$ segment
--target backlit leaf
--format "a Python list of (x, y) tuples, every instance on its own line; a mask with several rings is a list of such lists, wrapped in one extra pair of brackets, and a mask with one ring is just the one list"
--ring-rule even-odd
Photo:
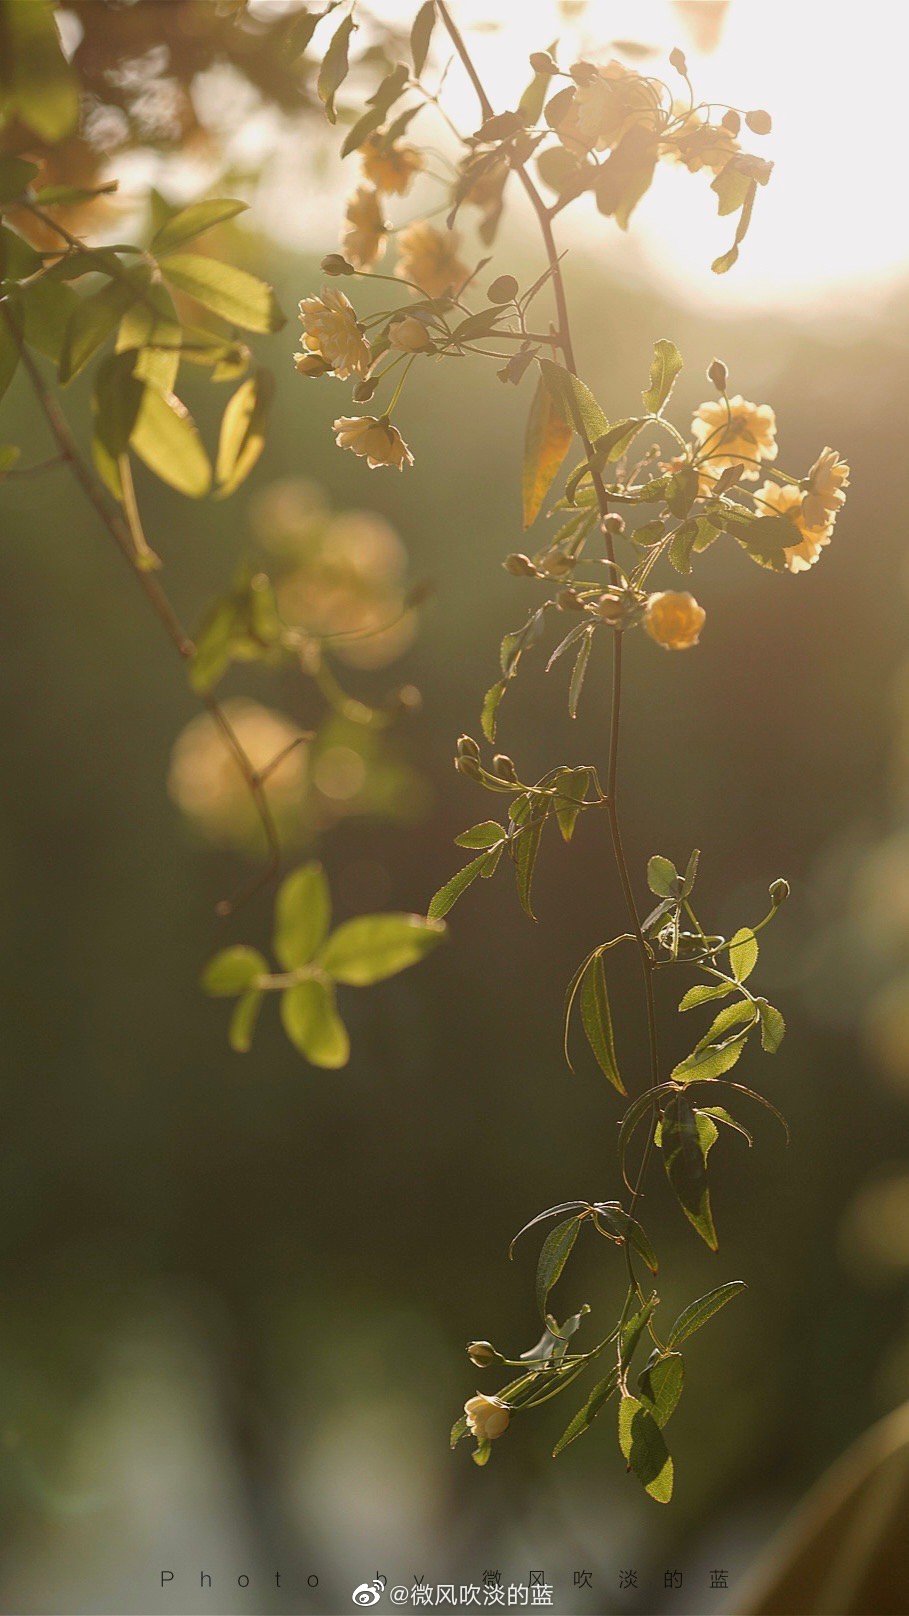
[(201, 980), (202, 989), (210, 995), (219, 997), (238, 995), (248, 989), (256, 979), (268, 971), (267, 961), (258, 951), (243, 945), (234, 945), (217, 953), (206, 967)]
[(349, 1040), (346, 1029), (336, 1010), (333, 987), (312, 977), (282, 992), (280, 1010), (282, 1024), (292, 1044), (312, 1065), (328, 1069), (336, 1069), (346, 1064), (349, 1058)]
[(171, 252), (188, 241), (216, 225), (232, 219), (248, 207), (247, 203), (239, 200), (223, 198), (196, 202), (180, 209), (169, 217), (153, 235), (150, 245), (151, 252), (159, 257)]
[(265, 282), (247, 271), (214, 259), (194, 254), (174, 254), (166, 257), (161, 266), (164, 276), (172, 286), (192, 297), (212, 312), (232, 324), (255, 332), (266, 333), (279, 330), (285, 322), (272, 288)]
[(325, 940), (331, 920), (331, 899), (328, 884), (321, 865), (311, 861), (291, 873), (280, 886), (275, 905), (275, 928), (273, 942), (275, 956), (286, 970), (294, 970), (310, 963)]
[(678, 1403), (682, 1392), (684, 1379), (684, 1362), (681, 1354), (675, 1351), (661, 1354), (657, 1351), (651, 1357), (638, 1379), (638, 1388), (641, 1400), (649, 1410), (660, 1429), (664, 1428)]
[(215, 471), (218, 487), (217, 497), (224, 498), (233, 493), (249, 474), (260, 457), (265, 445), (265, 436), (274, 390), (274, 379), (270, 371), (259, 369), (241, 385), (229, 400), (222, 417)]
[(548, 1297), (560, 1277), (577, 1238), (582, 1219), (576, 1215), (556, 1225), (547, 1236), (540, 1253), (536, 1278), (536, 1299), (541, 1318), (546, 1319)]
[(317, 92), (324, 105), (327, 118), (332, 124), (336, 122), (335, 96), (347, 76), (349, 70), (348, 49), (355, 23), (351, 12), (342, 21), (332, 39), (322, 63), (317, 80)]
[(637, 1399), (631, 1396), (623, 1396), (619, 1408), (618, 1428), (620, 1449), (629, 1466), (650, 1496), (657, 1502), (668, 1503), (672, 1496), (674, 1476), (673, 1462), (669, 1454), (659, 1427), (651, 1412)]
[(674, 343), (667, 339), (659, 339), (654, 346), (649, 385), (642, 395), (644, 407), (650, 414), (658, 414), (669, 397), (676, 379), (683, 367), (682, 357)]
[(355, 986), (365, 986), (385, 979), (420, 961), (440, 943), (447, 929), (438, 919), (412, 914), (388, 913), (360, 916), (343, 924), (330, 936), (320, 955), (320, 964), (326, 973), (339, 982)]
[(673, 1094), (666, 1103), (661, 1118), (661, 1144), (666, 1174), (688, 1220), (712, 1250), (717, 1250), (717, 1238), (712, 1215), (702, 1142), (694, 1109), (684, 1094)]
[(732, 1281), (721, 1285), (690, 1304), (680, 1314), (673, 1325), (668, 1338), (668, 1346), (672, 1348), (679, 1346), (706, 1323), (709, 1319), (732, 1299), (744, 1291), (746, 1287), (743, 1281)]
[(604, 963), (601, 955), (595, 954), (585, 970), (580, 989), (580, 1009), (582, 1024), (590, 1047), (602, 1071), (618, 1092), (624, 1095), (626, 1091), (617, 1067), (612, 1019), (607, 988)]
[(145, 384), (129, 444), (142, 461), (163, 481), (187, 497), (200, 498), (208, 493), (211, 482), (211, 464), (195, 424), (186, 407), (176, 396)]
[(531, 526), (539, 513), (546, 495), (566, 455), (572, 439), (572, 429), (542, 376), (538, 380), (530, 410), (525, 437), (522, 482), (523, 524), (525, 529)]

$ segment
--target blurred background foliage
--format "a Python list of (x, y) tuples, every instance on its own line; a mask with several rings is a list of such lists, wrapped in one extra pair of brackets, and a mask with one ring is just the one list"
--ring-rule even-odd
[[(612, 1195), (612, 1099), (588, 1061), (573, 1079), (561, 1064), (558, 1021), (566, 977), (615, 917), (619, 900), (598, 825), (540, 859), (537, 929), (504, 896), (474, 890), (457, 912), (447, 949), (350, 1005), (354, 1058), (341, 1075), (309, 1070), (268, 1022), (246, 1058), (225, 1051), (221, 1010), (196, 992), (200, 966), (229, 937), (212, 917), (245, 836), (179, 667), (61, 471), (4, 484), (0, 990), (5, 1024), (0, 1146), (0, 1482), (6, 1523), (0, 1605), (21, 1611), (210, 1609), (198, 1571), (212, 1572), (217, 1609), (340, 1609), (363, 1578), (478, 1581), (489, 1566), (518, 1581), (535, 1565), (565, 1589), (576, 1566), (594, 1569), (594, 1592), (564, 1593), (564, 1610), (728, 1609), (731, 1594), (705, 1592), (714, 1565), (741, 1576), (791, 1502), (852, 1437), (905, 1396), (909, 1366), (909, 1164), (904, 1144), (909, 1078), (909, 775), (903, 424), (909, 404), (905, 286), (871, 310), (720, 314), (612, 274), (607, 250), (571, 255), (586, 371), (608, 411), (639, 390), (654, 335), (671, 333), (688, 361), (678, 392), (696, 406), (704, 367), (718, 351), (746, 396), (773, 401), (795, 464), (835, 442), (854, 466), (848, 511), (822, 564), (803, 580), (766, 577), (732, 551), (710, 551), (700, 576), (709, 621), (697, 653), (671, 662), (640, 637), (630, 647), (623, 791), (632, 861), (702, 846), (701, 885), (719, 929), (761, 910), (768, 881), (785, 873), (794, 890), (763, 954), (767, 991), (786, 1011), (790, 1034), (765, 1080), (794, 1131), (788, 1152), (768, 1118), (753, 1155), (733, 1139), (716, 1171), (722, 1249), (710, 1260), (668, 1206), (651, 1208), (681, 1302), (728, 1277), (744, 1277), (752, 1292), (697, 1341), (676, 1434), (678, 1481), (673, 1509), (657, 1512), (612, 1462), (612, 1433), (592, 1434), (555, 1465), (516, 1428), (483, 1475), (445, 1447), (446, 1428), (478, 1376), (451, 1344), (479, 1332), (519, 1352), (535, 1339), (528, 1276), (505, 1264), (507, 1239), (534, 1210), (567, 1197)], [(502, 630), (521, 622), (529, 589), (498, 566), (515, 543), (524, 398), (464, 365), (415, 378), (406, 413), (418, 467), (406, 477), (372, 475), (332, 447), (332, 384), (302, 385), (293, 373), (291, 328), (259, 345), (279, 380), (268, 450), (233, 501), (188, 507), (148, 477), (140, 492), (174, 592), (196, 622), (253, 551), (292, 600), (344, 627), (400, 598), (405, 577), (432, 577), (437, 599), (372, 658), (349, 657), (344, 686), (370, 702), (405, 683), (421, 692), (389, 738), (336, 717), (278, 784), (285, 826), (305, 849), (318, 831), (340, 916), (379, 906), (419, 910), (453, 866), (451, 839), (486, 803), (450, 769), (454, 736), (475, 724)], [(138, 126), (130, 144), (203, 142), (185, 88), (225, 17), (207, 4), (109, 6), (84, 0), (84, 83), (95, 93), (103, 61), (154, 53), (168, 28), (166, 67), (183, 110), (171, 133)], [(516, 685), (500, 739), (532, 777), (552, 761), (551, 737), (565, 734), (563, 681), (557, 671)], [(240, 668), (224, 684), (251, 726), (309, 730), (318, 692), (292, 669)], [(304, 256), (239, 229), (217, 245), (275, 282), (285, 309), (315, 287), (331, 229)], [(266, 54), (264, 27), (239, 68), (279, 109), (299, 98)], [(598, 761), (605, 745), (605, 693), (570, 727), (568, 762)], [(41, 453), (42, 428), (21, 379), (3, 403), (4, 434)], [(621, 1282), (620, 1271), (579, 1265), (568, 1309)], [(234, 923), (243, 941), (267, 937), (270, 900), (264, 895)], [(155, 95), (154, 62), (98, 106)], [(514, 229), (509, 267), (532, 274), (534, 245)], [(631, 1021), (640, 997), (632, 968), (616, 970)], [(188, 399), (203, 429), (215, 420), (201, 388)], [(664, 1569), (685, 1567), (683, 1591), (663, 1594)], [(618, 1592), (618, 1567), (638, 1568), (638, 1591)], [(295, 132), (297, 162), (309, 162), (305, 121)]]

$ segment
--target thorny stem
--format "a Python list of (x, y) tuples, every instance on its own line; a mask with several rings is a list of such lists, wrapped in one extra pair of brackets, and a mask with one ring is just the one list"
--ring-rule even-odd
[[(80, 450), (68, 422), (29, 351), (15, 321), (4, 306), (3, 315), (20, 353), (21, 361), (61, 456), (130, 568), (148, 602), (180, 658), (187, 663), (194, 655), (195, 647), (163, 587), (148, 569), (149, 551), (142, 529), (130, 474), (126, 480), (124, 515), (110, 503), (106, 490)], [(209, 693), (200, 698), (220, 732), (241, 773), (259, 817), (268, 848), (266, 866), (232, 896), (219, 901), (215, 912), (225, 919), (275, 877), (280, 867), (281, 849), (275, 821), (263, 786), (270, 767), (260, 772), (252, 762), (218, 700)]]
[[(654, 960), (642, 931), (624, 847), (617, 801), (617, 790), (622, 684), (623, 638), (621, 632), (613, 633), (613, 675), (609, 754), (605, 795), (615, 863), (639, 957), (644, 986), (652, 1086), (659, 1085), (658, 1039), (653, 984)], [(569, 309), (559, 253), (553, 230), (550, 212), (525, 166), (516, 162), (515, 169), (539, 223), (551, 275), (559, 332), (566, 368), (577, 377), (578, 373), (571, 333)], [(445, 0), (436, 0), (438, 12), (477, 96), (484, 119), (494, 116), (494, 110), (458, 27)], [(580, 432), (602, 520), (609, 514), (608, 495), (587, 433)], [(640, 1197), (652, 1151), (657, 1112), (656, 1099), (646, 1144), (632, 1193), (629, 1210), (632, 1217)], [(623, 1323), (634, 1296), (644, 1296), (635, 1272), (629, 1244), (624, 1242), (630, 1288), (621, 1317)], [(608, 561), (615, 567), (613, 535), (604, 527), (604, 539)]]

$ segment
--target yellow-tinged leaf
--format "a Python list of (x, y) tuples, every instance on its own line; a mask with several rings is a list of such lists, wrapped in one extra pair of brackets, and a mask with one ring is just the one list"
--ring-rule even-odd
[(572, 428), (561, 413), (541, 377), (537, 384), (526, 429), (522, 483), (523, 525), (525, 529), (532, 525), (540, 510), (544, 499), (566, 455), (572, 439)]

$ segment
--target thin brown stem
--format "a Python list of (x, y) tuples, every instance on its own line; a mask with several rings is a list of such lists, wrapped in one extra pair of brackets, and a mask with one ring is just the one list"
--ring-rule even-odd
[[(194, 656), (195, 648), (164, 588), (148, 569), (149, 548), (143, 534), (129, 467), (123, 512), (112, 503), (104, 486), (81, 451), (64, 414), (25, 343), (17, 323), (5, 306), (2, 312), (20, 353), (21, 361), (63, 461), (67, 465), (102, 524), (121, 553), (178, 655), (186, 663)], [(252, 798), (268, 845), (268, 857), (265, 866), (232, 897), (221, 900), (217, 906), (218, 916), (227, 917), (276, 876), (281, 864), (281, 847), (271, 808), (265, 792), (263, 773), (255, 768), (218, 700), (209, 693), (201, 698), (235, 760)]]

